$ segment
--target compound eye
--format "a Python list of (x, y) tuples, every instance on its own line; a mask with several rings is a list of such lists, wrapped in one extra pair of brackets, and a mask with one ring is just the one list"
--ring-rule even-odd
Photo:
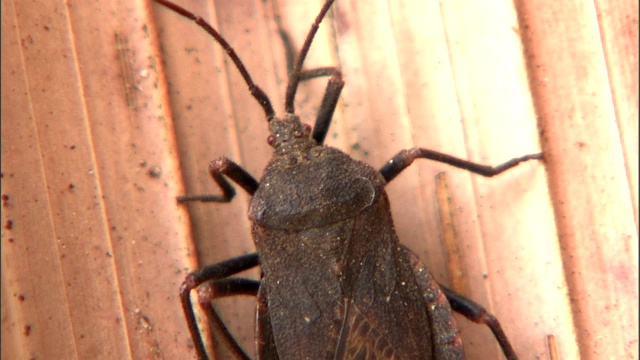
[(267, 143), (271, 146), (273, 146), (275, 144), (276, 138), (274, 135), (269, 135), (267, 138)]
[(311, 133), (312, 128), (311, 125), (304, 123), (303, 126), (305, 134), (307, 134)]

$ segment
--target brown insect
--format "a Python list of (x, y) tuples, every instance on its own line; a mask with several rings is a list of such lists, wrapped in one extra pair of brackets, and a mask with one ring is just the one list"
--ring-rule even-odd
[[(474, 321), (489, 326), (507, 357), (512, 360), (517, 358), (497, 320), (478, 304), (438, 284), (419, 259), (400, 243), (395, 231), (384, 186), (415, 160), (421, 158), (438, 161), (488, 177), (499, 174), (525, 161), (542, 158), (540, 153), (516, 158), (496, 167), (481, 165), (423, 148), (415, 148), (399, 152), (378, 171), (338, 150), (323, 145), (344, 82), (339, 68), (329, 67), (303, 70), (302, 66), (318, 27), (334, 1), (327, 0), (315, 20), (290, 74), (285, 99), (285, 116), (277, 117), (268, 96), (254, 83), (245, 67), (233, 49), (215, 29), (191, 12), (164, 0), (155, 1), (194, 21), (205, 30), (222, 46), (245, 80), (253, 97), (259, 102), (265, 113), (270, 133), (267, 141), (275, 151), (259, 182), (238, 165), (224, 157), (209, 164), (210, 175), (223, 191), (221, 195), (191, 196), (180, 197), (179, 201), (229, 202), (235, 194), (230, 179), (252, 195), (249, 212), (257, 253), (236, 258), (198, 270), (188, 275), (180, 291), (181, 298), (187, 321), (199, 358), (208, 359), (202, 336), (197, 325), (190, 296), (191, 290), (197, 289), (200, 303), (211, 323), (237, 358), (248, 358), (227, 330), (211, 304), (214, 299), (230, 295), (257, 294), (257, 357), (261, 359), (464, 359), (460, 332), (452, 316), (452, 309)], [(322, 76), (330, 77), (314, 127), (302, 123), (294, 110), (294, 101), (299, 82)], [(261, 281), (228, 277), (258, 265), (263, 269)]]

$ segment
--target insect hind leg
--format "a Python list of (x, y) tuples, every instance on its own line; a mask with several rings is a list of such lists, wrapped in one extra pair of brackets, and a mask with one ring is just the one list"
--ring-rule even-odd
[(259, 265), (259, 259), (257, 253), (238, 257), (197, 270), (188, 274), (180, 289), (180, 296), (184, 313), (194, 344), (198, 358), (203, 360), (208, 358), (201, 332), (198, 327), (190, 295), (192, 290), (197, 289), (200, 306), (204, 309), (211, 324), (215, 331), (220, 334), (222, 340), (230, 349), (238, 359), (249, 359), (229, 332), (212, 305), (213, 300), (222, 297), (238, 295), (254, 295), (258, 292), (259, 282), (254, 280), (246, 279), (229, 279), (228, 277)]
[(437, 359), (453, 359), (464, 360), (464, 351), (460, 331), (452, 315), (450, 304), (447, 301), (446, 295), (442, 292), (441, 288), (429, 271), (419, 259), (407, 248), (403, 246), (406, 257), (410, 261), (416, 283), (421, 292), (428, 315), (431, 329), (433, 356)]
[(466, 297), (457, 293), (452, 290), (440, 285), (440, 288), (445, 295), (451, 306), (452, 310), (461, 314), (473, 322), (486, 325), (493, 333), (507, 359), (512, 360), (517, 360), (517, 356), (499, 322), (495, 316), (491, 314), (483, 307), (477, 303)]

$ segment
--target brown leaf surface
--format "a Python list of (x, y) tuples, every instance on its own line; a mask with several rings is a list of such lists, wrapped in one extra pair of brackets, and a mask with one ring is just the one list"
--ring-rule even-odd
[[(176, 204), (175, 196), (183, 192), (173, 131), (155, 33), (150, 22), (150, 8), (142, 2), (124, 4), (45, 2), (38, 4), (8, 1), (2, 3), (2, 120), (2, 192), (7, 197), (2, 214), (3, 223), (12, 222), (13, 226), (2, 229), (2, 359), (183, 359), (190, 346), (177, 296), (186, 268), (193, 268), (187, 213)], [(155, 177), (150, 174), (152, 167), (161, 173)]]

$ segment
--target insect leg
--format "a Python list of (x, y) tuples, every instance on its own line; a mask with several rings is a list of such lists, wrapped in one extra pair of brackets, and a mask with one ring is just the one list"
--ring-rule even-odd
[(180, 289), (180, 296), (183, 309), (196, 351), (198, 359), (208, 359), (203, 340), (198, 328), (190, 296), (192, 290), (198, 288), (200, 306), (205, 308), (209, 319), (215, 330), (221, 334), (224, 341), (239, 359), (249, 359), (232, 337), (211, 305), (211, 300), (221, 297), (234, 295), (247, 294), (252, 295), (257, 292), (256, 282), (248, 279), (225, 279), (225, 278), (259, 265), (259, 259), (257, 253), (247, 255), (235, 258), (197, 270), (188, 274)]
[(222, 190), (222, 195), (208, 195), (180, 196), (177, 198), (178, 202), (198, 201), (207, 202), (229, 202), (235, 195), (235, 191), (232, 185), (226, 180), (224, 176), (228, 177), (236, 183), (251, 195), (255, 193), (259, 185), (258, 181), (245, 170), (237, 164), (224, 157), (222, 157), (217, 160), (213, 161), (209, 164), (209, 171), (214, 181), (219, 185)]
[(285, 56), (287, 67), (287, 74), (291, 74), (294, 70), (294, 64), (296, 55), (296, 51), (291, 38), (286, 30), (284, 29), (278, 7), (275, 2), (271, 2), (274, 14), (274, 18), (276, 25), (278, 29), (278, 33), (281, 39), (285, 52)]
[(457, 293), (452, 290), (440, 285), (441, 289), (447, 298), (453, 310), (463, 315), (470, 320), (476, 323), (484, 324), (490, 328), (508, 360), (517, 360), (517, 356), (506, 336), (497, 318), (491, 314), (487, 312), (485, 308), (473, 301)]
[(302, 71), (300, 76), (302, 81), (322, 76), (331, 76), (328, 82), (320, 108), (318, 112), (313, 130), (312, 137), (319, 145), (322, 145), (324, 141), (341, 92), (344, 85), (342, 74), (338, 68), (332, 67), (325, 67)]
[(450, 305), (445, 295), (438, 284), (429, 271), (419, 259), (406, 247), (402, 246), (404, 252), (412, 267), (416, 283), (421, 290), (431, 325), (430, 331), (432, 334), (432, 347), (435, 359), (464, 359), (464, 353), (460, 331), (452, 315)]
[[(229, 279), (215, 280), (201, 285), (197, 288), (198, 300), (200, 306), (206, 313), (215, 333), (219, 334), (219, 338), (229, 349), (237, 359), (247, 359), (249, 358), (229, 331), (224, 323), (219, 316), (213, 305), (214, 300), (222, 297), (244, 295), (256, 296), (260, 285), (260, 281), (251, 279), (241, 278), (233, 278)], [(214, 332), (210, 333), (212, 344), (214, 341), (213, 337)]]
[(398, 153), (381, 168), (380, 172), (388, 183), (395, 178), (399, 173), (412, 164), (414, 160), (421, 158), (432, 160), (444, 163), (487, 177), (492, 177), (512, 168), (523, 162), (530, 160), (543, 158), (543, 153), (531, 154), (512, 159), (500, 165), (494, 167), (478, 164), (435, 151), (422, 148), (411, 148), (413, 149), (403, 150)]

